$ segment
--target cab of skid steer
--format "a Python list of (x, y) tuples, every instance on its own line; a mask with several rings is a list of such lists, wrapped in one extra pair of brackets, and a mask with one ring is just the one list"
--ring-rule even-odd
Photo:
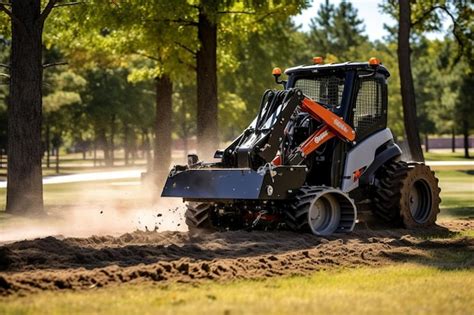
[[(348, 62), (333, 64), (319, 64), (307, 66), (299, 66), (287, 69), (284, 73), (289, 77), (284, 83), (285, 89), (297, 88), (301, 90), (303, 94), (334, 112), (356, 130), (356, 139), (354, 143), (331, 140), (308, 161), (309, 173), (307, 177), (310, 185), (330, 185), (334, 187), (340, 187), (344, 165), (345, 155), (354, 145), (378, 131), (385, 129), (387, 125), (387, 105), (388, 101), (387, 80), (391, 73), (381, 64), (372, 65), (367, 62)], [(302, 140), (307, 137), (312, 128), (302, 128), (306, 133), (301, 135)]]

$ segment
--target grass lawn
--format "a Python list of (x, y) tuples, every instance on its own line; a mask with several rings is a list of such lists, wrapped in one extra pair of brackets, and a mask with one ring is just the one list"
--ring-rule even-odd
[(213, 314), (346, 314), (470, 314), (474, 308), (474, 271), (460, 269), (450, 270), (412, 264), (401, 265), (378, 268), (343, 269), (319, 272), (307, 277), (300, 276), (218, 283), (207, 282), (200, 285), (172, 284), (167, 286), (148, 284), (125, 285), (87, 291), (71, 292), (49, 292), (0, 300), (0, 314)]
[[(470, 161), (464, 157), (464, 151), (460, 149), (456, 149), (458, 150), (454, 153), (453, 153), (449, 150), (437, 150), (428, 152), (424, 152), (425, 159), (428, 161)], [(474, 155), (474, 151), (470, 149), (470, 156), (473, 157)]]
[[(459, 255), (454, 251), (437, 255), (435, 263), (427, 261), (376, 268), (340, 269), (318, 272), (310, 276), (279, 277), (260, 280), (247, 280), (218, 283), (214, 282), (205, 282), (199, 285), (181, 284), (160, 284), (146, 283), (96, 288), (87, 291), (43, 292), (22, 297), (0, 298), (0, 314), (196, 314), (330, 314), (353, 313), (376, 314), (471, 314), (474, 307), (474, 269), (459, 268), (474, 259), (473, 255)], [(73, 204), (84, 199), (84, 188), (91, 202), (104, 202), (104, 196), (130, 202), (141, 199), (142, 189), (134, 179), (98, 182), (45, 185), (45, 204), (50, 208)], [(441, 220), (459, 217), (474, 217), (474, 171), (436, 171), (442, 190)], [(0, 212), (0, 230), (4, 221), (16, 220)], [(4, 208), (5, 189), (0, 189), (0, 209)], [(465, 231), (461, 236), (474, 237), (474, 231)]]
[(474, 171), (470, 170), (471, 171), (437, 171), (436, 175), (439, 179), (439, 184), (441, 188), (441, 197), (442, 198), (440, 219), (456, 217), (474, 217)]

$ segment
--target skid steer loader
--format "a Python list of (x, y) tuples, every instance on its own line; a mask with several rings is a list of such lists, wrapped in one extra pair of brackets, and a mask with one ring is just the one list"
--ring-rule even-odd
[(334, 64), (323, 64), (320, 58), (314, 58), (314, 65), (294, 67), (286, 70), (287, 81), (280, 80), (281, 70), (277, 67), (273, 71), (276, 83), (283, 85), (283, 90), (268, 90), (264, 93), (257, 116), (245, 130), (226, 149), (216, 151), (214, 164), (203, 162), (195, 155), (189, 155), (187, 165), (177, 165), (170, 172), (162, 193), (163, 197), (180, 197), (187, 202), (186, 222), (190, 229), (220, 229), (285, 228), (297, 231), (308, 231), (320, 236), (353, 231), (359, 210), (369, 207), (377, 218), (394, 225), (409, 228), (431, 226), (436, 220), (440, 203), (438, 182), (430, 168), (422, 163), (401, 161), (402, 153), (387, 126), (387, 80), (390, 74), (377, 58), (372, 58), (367, 62), (350, 62)]

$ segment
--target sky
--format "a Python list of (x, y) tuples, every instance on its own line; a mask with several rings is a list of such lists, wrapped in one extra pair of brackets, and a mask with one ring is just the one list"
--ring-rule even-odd
[[(384, 36), (389, 35), (383, 26), (384, 24), (393, 25), (396, 21), (386, 14), (382, 13), (378, 6), (383, 0), (349, 0), (358, 11), (358, 16), (364, 21), (366, 28), (366, 33), (370, 40), (382, 40)], [(311, 6), (293, 19), (297, 25), (301, 25), (303, 31), (308, 31), (311, 18), (315, 16), (320, 6), (325, 0), (313, 0)], [(440, 38), (444, 36), (443, 34), (438, 32), (439, 33), (433, 33), (427, 34), (427, 37), (431, 39)], [(444, 28), (449, 27), (449, 22), (446, 18), (444, 21)], [(331, 0), (330, 2), (338, 5), (342, 0)]]

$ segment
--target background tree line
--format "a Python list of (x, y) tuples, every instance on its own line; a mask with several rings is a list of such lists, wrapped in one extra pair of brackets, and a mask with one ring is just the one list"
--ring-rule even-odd
[[(25, 212), (33, 205), (38, 212), (42, 211), (38, 180), (41, 176), (41, 164), (38, 172), (38, 156), (50, 166), (51, 155), (63, 148), (84, 152), (102, 150), (106, 165), (113, 165), (115, 149), (124, 149), (126, 163), (131, 163), (137, 156), (148, 157), (150, 167), (160, 177), (167, 173), (171, 162), (172, 139), (181, 139), (186, 150), (189, 138), (196, 137), (198, 154), (208, 159), (218, 144), (232, 139), (245, 127), (256, 113), (263, 90), (274, 87), (270, 69), (276, 66), (287, 67), (300, 64), (309, 64), (312, 56), (323, 55), (326, 62), (363, 61), (376, 55), (391, 72), (389, 88), (389, 126), (400, 141), (410, 134), (462, 134), (465, 139), (465, 156), (469, 155), (467, 139), (473, 128), (472, 94), (474, 62), (472, 56), (473, 10), (468, 1), (384, 1), (381, 10), (399, 21), (383, 40), (369, 41), (363, 22), (349, 0), (336, 5), (327, 1), (315, 9), (309, 32), (303, 32), (291, 19), (309, 5), (305, 0), (253, 1), (184, 0), (168, 1), (85, 1), (80, 3), (65, 1), (19, 0), (0, 4), (0, 45), (0, 151), (14, 159), (15, 149), (24, 152), (16, 156), (20, 163), (9, 163), (9, 194), (7, 210)], [(22, 56), (28, 50), (35, 50), (31, 63), (37, 66), (37, 73), (27, 82), (20, 80)], [(452, 27), (441, 41), (426, 38), (426, 31), (442, 30), (442, 17), (452, 19)], [(405, 95), (399, 89), (412, 76), (413, 95)], [(11, 108), (21, 108), (24, 115), (33, 108), (29, 122), (14, 114)], [(411, 75), (400, 75), (406, 68), (399, 67), (399, 60), (407, 56)], [(401, 49), (401, 35), (408, 36), (408, 55)], [(407, 108), (414, 110), (416, 123), (411, 130)], [(18, 142), (8, 144), (13, 129), (19, 129)], [(404, 4), (408, 5), (408, 30), (399, 27), (406, 16)], [(35, 128), (41, 128), (36, 146), (31, 143)], [(20, 91), (31, 91), (29, 99), (21, 98)], [(20, 140), (28, 135), (32, 128), (28, 141)], [(24, 44), (33, 37), (34, 44)]]

